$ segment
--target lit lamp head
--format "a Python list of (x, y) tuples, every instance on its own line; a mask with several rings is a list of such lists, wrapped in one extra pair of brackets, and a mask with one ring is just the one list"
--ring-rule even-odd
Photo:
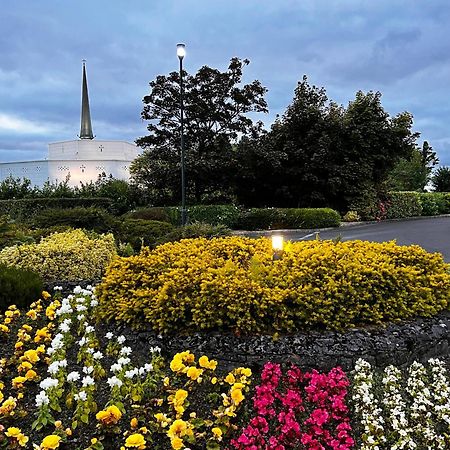
[(181, 43), (177, 44), (177, 55), (181, 62), (183, 59), (186, 54), (185, 44), (184, 43)]
[(283, 248), (284, 240), (282, 235), (273, 235), (272, 238), (272, 242), (273, 258), (274, 260), (279, 259), (280, 259), (283, 252)]

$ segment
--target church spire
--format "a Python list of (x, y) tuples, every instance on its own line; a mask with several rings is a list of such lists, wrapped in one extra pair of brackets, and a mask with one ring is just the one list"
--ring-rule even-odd
[(94, 138), (91, 121), (90, 112), (88, 92), (87, 81), (86, 73), (85, 60), (83, 60), (83, 68), (82, 91), (82, 96), (81, 119), (81, 126), (79, 138), (82, 139), (92, 139)]

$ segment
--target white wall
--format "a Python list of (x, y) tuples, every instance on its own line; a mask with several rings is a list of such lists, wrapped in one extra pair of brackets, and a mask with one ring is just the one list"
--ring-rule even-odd
[(11, 176), (15, 178), (27, 178), (31, 180), (32, 185), (42, 186), (48, 179), (48, 161), (43, 160), (39, 161), (31, 161), (21, 162), (1, 163), (0, 166), (0, 182)]

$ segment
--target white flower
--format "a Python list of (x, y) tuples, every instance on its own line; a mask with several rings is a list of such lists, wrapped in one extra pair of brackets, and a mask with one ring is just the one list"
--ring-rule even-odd
[(111, 388), (115, 386), (121, 387), (123, 383), (122, 382), (122, 381), (115, 376), (113, 376), (107, 380), (107, 382)]
[(64, 323), (62, 323), (59, 325), (59, 329), (64, 332), (66, 333), (70, 331), (70, 326)]
[(84, 377), (83, 376), (82, 382), (82, 386), (84, 387), (92, 385), (96, 384), (95, 383), (94, 379), (88, 375)]
[(150, 350), (151, 353), (159, 353), (161, 352), (161, 348), (158, 346), (154, 346), (156, 347), (151, 347)]
[(87, 310), (86, 306), (85, 306), (81, 304), (80, 304), (76, 306), (76, 310), (79, 312), (85, 311)]
[(98, 301), (94, 299), (92, 300), (91, 301), (91, 307), (95, 307), (98, 306)]
[(86, 337), (83, 336), (78, 342), (78, 344), (80, 347), (86, 344), (87, 340)]
[(120, 351), (120, 354), (123, 355), (130, 355), (132, 353), (132, 349), (129, 347), (125, 347), (127, 346), (123, 347)]
[(83, 368), (83, 372), (88, 375), (92, 373), (94, 369), (93, 366), (86, 366), (84, 367)]
[(146, 363), (144, 366), (145, 371), (148, 372), (152, 371), (153, 369), (153, 365), (150, 363)]
[(45, 391), (53, 387), (57, 387), (59, 383), (57, 379), (49, 378), (49, 377), (41, 381), (39, 385), (41, 389), (42, 389)]
[(43, 405), (47, 405), (49, 403), (49, 399), (45, 391), (43, 390), (38, 394), (36, 395), (35, 400), (36, 406), (39, 407)]
[(81, 322), (83, 320), (84, 320), (85, 317), (84, 314), (81, 314), (77, 315), (77, 320)]
[(125, 377), (130, 379), (134, 377), (134, 376), (138, 374), (138, 370), (136, 367), (135, 369), (129, 370), (126, 371), (124, 375), (125, 375)]
[(92, 354), (94, 353), (94, 349), (93, 348), (89, 348), (85, 351), (87, 351), (87, 353)]
[(117, 338), (117, 342), (120, 344), (123, 344), (125, 342), (126, 338), (122, 335)]
[(94, 353), (93, 356), (94, 359), (99, 360), (103, 358), (103, 354), (99, 351), (98, 351)]
[(85, 331), (87, 333), (91, 333), (95, 331), (95, 328), (94, 327), (89, 325), (90, 326), (86, 326)]
[(48, 372), (53, 375), (57, 373), (59, 369), (59, 361), (53, 361), (48, 367)]
[(73, 289), (73, 293), (76, 294), (80, 294), (82, 291), (82, 289), (80, 285), (78, 285)]
[(105, 338), (109, 340), (113, 338), (114, 336), (112, 332), (108, 332), (107, 334), (106, 332)]
[(52, 289), (55, 291), (61, 291), (64, 289), (60, 286), (56, 286)]
[(74, 395), (75, 400), (79, 400), (86, 401), (87, 399), (87, 395), (85, 391), (80, 391), (79, 393)]
[(114, 363), (116, 364), (112, 364), (110, 370), (113, 372), (117, 372), (121, 370), (122, 370), (122, 365), (118, 363)]
[(72, 371), (72, 372), (68, 374), (67, 379), (68, 382), (72, 382), (76, 381), (80, 379), (80, 374), (76, 371)]
[(117, 362), (119, 364), (123, 366), (128, 364), (129, 362), (130, 364), (130, 358), (126, 357), (120, 357)]

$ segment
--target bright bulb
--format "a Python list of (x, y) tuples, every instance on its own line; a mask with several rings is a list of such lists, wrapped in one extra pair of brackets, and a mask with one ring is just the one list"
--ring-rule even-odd
[(177, 54), (178, 58), (183, 59), (186, 54), (185, 45), (186, 44), (181, 43), (179, 44), (177, 44)]
[(283, 236), (279, 235), (273, 235), (272, 238), (272, 247), (273, 251), (282, 251), (283, 249), (283, 243), (284, 241)]

